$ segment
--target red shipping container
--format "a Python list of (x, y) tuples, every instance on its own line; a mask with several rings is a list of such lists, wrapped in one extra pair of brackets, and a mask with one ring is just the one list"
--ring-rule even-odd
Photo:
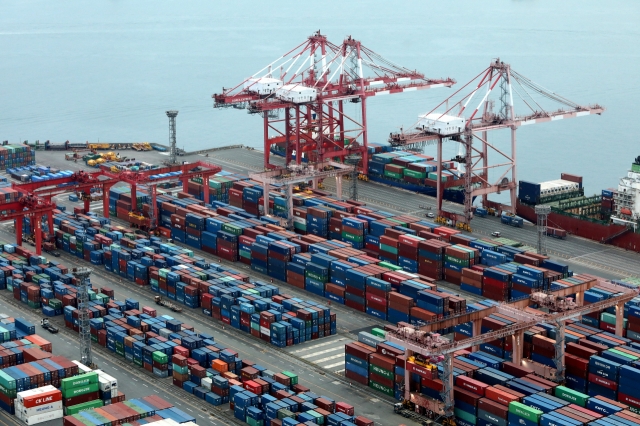
[(489, 385), (465, 376), (457, 376), (455, 384), (462, 388), (470, 391), (478, 395), (483, 396), (485, 395), (485, 391), (489, 386)]

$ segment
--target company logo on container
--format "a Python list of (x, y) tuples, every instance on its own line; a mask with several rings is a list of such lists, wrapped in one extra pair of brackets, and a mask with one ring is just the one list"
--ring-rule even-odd
[(52, 402), (54, 398), (55, 397), (51, 395), (46, 397), (36, 399), (35, 402), (36, 405), (45, 404), (49, 402)]

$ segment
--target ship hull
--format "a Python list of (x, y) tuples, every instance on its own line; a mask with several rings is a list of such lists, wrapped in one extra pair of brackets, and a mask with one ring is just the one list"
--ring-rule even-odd
[[(552, 212), (551, 212), (548, 218), (550, 226), (562, 228), (569, 233), (595, 241), (602, 242), (606, 241), (610, 237), (620, 233), (626, 229), (624, 226), (611, 224), (607, 225), (592, 222)], [(607, 244), (633, 251), (640, 252), (640, 234), (632, 232), (628, 232), (610, 240)], [(522, 204), (518, 199), (517, 206), (517, 215), (533, 223), (537, 223), (537, 218), (533, 207)]]

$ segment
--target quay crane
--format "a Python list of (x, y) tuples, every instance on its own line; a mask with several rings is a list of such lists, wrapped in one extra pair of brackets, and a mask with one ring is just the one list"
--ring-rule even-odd
[[(605, 108), (597, 104), (586, 106), (575, 103), (545, 88), (512, 69), (510, 65), (497, 58), (483, 71), (430, 111), (421, 115), (410, 131), (403, 131), (390, 134), (389, 143), (398, 148), (420, 148), (427, 144), (437, 144), (437, 208), (439, 216), (469, 225), (473, 215), (472, 202), (474, 196), (482, 196), (484, 206), (498, 208), (515, 214), (517, 182), (516, 165), (516, 130), (522, 126), (594, 114), (601, 115)], [(457, 158), (464, 164), (464, 175), (465, 201), (463, 215), (442, 211), (443, 191), (445, 187), (442, 183), (442, 141), (453, 141), (461, 143), (465, 147), (464, 157)], [(489, 142), (488, 131), (510, 129), (510, 151), (498, 148), (496, 144)], [(510, 191), (510, 206), (488, 201), (487, 195), (503, 191)], [(500, 156), (498, 163), (489, 165), (488, 159), (489, 151)], [(476, 108), (468, 106), (476, 95), (482, 97)], [(516, 114), (514, 92), (520, 108), (527, 111), (522, 114)], [(498, 178), (494, 180), (489, 178), (489, 169), (497, 169)], [(495, 92), (497, 99), (491, 99), (490, 95)], [(480, 141), (480, 147), (473, 144)], [(473, 188), (478, 182), (480, 187)]]
[[(361, 168), (366, 173), (368, 166), (367, 101), (369, 97), (440, 87), (451, 87), (455, 82), (452, 78), (437, 79), (427, 78), (424, 74), (392, 63), (350, 36), (339, 44), (334, 44), (318, 31), (294, 48), (232, 88), (223, 88), (222, 93), (212, 95), (215, 108), (229, 108), (244, 109), (263, 118), (264, 144), (264, 169), (277, 168), (270, 161), (270, 151), (273, 146), (284, 146), (286, 165), (290, 164), (295, 151), (295, 163), (301, 164), (303, 152), (314, 162), (321, 162), (337, 158), (344, 163), (344, 156), (359, 154), (362, 158)], [(357, 112), (361, 119), (348, 115), (345, 108), (348, 103), (361, 104)], [(358, 142), (357, 148), (348, 149), (354, 142)], [(280, 111), (284, 111), (284, 117), (280, 118)]]

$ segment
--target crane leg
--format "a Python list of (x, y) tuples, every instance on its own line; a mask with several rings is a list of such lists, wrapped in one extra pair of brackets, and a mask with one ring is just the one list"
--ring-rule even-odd
[(16, 245), (21, 246), (22, 244), (23, 225), (23, 221), (22, 223), (23, 218), (21, 217), (15, 219), (16, 240)]
[(453, 418), (454, 414), (454, 400), (453, 396), (454, 378), (453, 373), (452, 354), (448, 353), (444, 355), (442, 380), (443, 384), (443, 390), (441, 394), (442, 399), (444, 402), (444, 416), (447, 418)]
[(42, 230), (41, 215), (35, 215), (34, 219), (35, 221), (34, 227), (36, 252), (37, 256), (42, 254)]
[(623, 336), (624, 314), (624, 303), (622, 302), (618, 302), (615, 307), (616, 316), (615, 333), (618, 336)]
[(564, 321), (558, 321), (556, 324), (556, 340), (554, 346), (555, 348), (554, 363), (556, 367), (556, 381), (561, 384), (563, 384), (565, 380), (565, 358), (564, 354), (565, 346), (565, 325)]
[[(482, 320), (474, 320), (476, 321), (472, 321), (472, 331), (473, 337), (480, 336), (481, 332), (481, 328)], [(472, 352), (475, 352), (479, 350), (479, 346), (478, 345), (474, 345), (471, 349)]]
[(84, 190), (85, 199), (83, 200), (84, 204), (84, 208), (83, 209), (85, 214), (89, 213), (90, 209), (90, 193), (88, 193), (85, 191)]

